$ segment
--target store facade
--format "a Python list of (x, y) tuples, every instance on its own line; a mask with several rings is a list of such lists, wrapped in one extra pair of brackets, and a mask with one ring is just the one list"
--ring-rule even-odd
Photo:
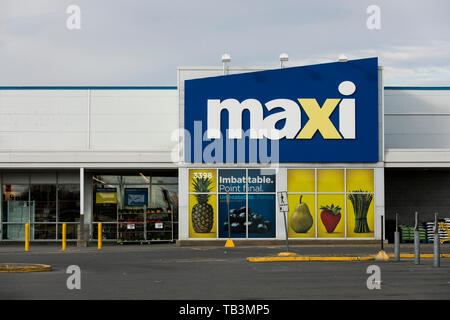
[(450, 87), (384, 87), (382, 70), (376, 58), (281, 69), (263, 68), (179, 67), (178, 87), (0, 87), (0, 187), (2, 191), (0, 234), (0, 242), (23, 241), (25, 224), (30, 223), (31, 241), (60, 241), (63, 222), (67, 224), (67, 238), (72, 241), (84, 239), (96, 242), (100, 222), (104, 241), (141, 243), (176, 240), (182, 245), (201, 241), (221, 243), (226, 239), (282, 242), (285, 238), (284, 218), (279, 209), (279, 192), (287, 192), (289, 210), (287, 214), (288, 237), (293, 241), (375, 241), (381, 238), (381, 221), (384, 220), (385, 238), (390, 239), (396, 213), (402, 224), (411, 225), (415, 210), (419, 212), (420, 222), (428, 223), (437, 211), (442, 219), (450, 216), (449, 192), (450, 144)]
[(102, 223), (102, 240), (120, 243), (129, 242), (143, 243), (147, 242), (170, 241), (178, 237), (178, 169), (171, 159), (172, 150), (176, 145), (171, 136), (177, 125), (178, 112), (176, 105), (178, 93), (175, 87), (2, 87), (0, 91), (0, 127), (0, 182), (2, 190), (0, 236), (1, 242), (24, 241), (25, 224), (30, 224), (30, 240), (35, 241), (60, 241), (63, 222), (67, 225), (67, 240), (72, 241), (80, 240), (95, 241), (98, 236), (98, 224)]
[(238, 239), (282, 240), (286, 237), (283, 216), (278, 207), (278, 192), (287, 191), (289, 207), (287, 217), (289, 238), (307, 240), (375, 240), (381, 237), (381, 218), (384, 214), (383, 107), (382, 73), (375, 58), (310, 66), (271, 70), (232, 69), (229, 75), (223, 75), (223, 70), (179, 68), (180, 121), (184, 129), (181, 140), (182, 158), (179, 164), (179, 184), (180, 210), (186, 213), (180, 219), (179, 241)]

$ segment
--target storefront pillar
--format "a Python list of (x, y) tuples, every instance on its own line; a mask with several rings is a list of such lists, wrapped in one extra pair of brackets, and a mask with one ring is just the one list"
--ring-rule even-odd
[(77, 247), (86, 247), (90, 239), (90, 229), (92, 218), (92, 178), (88, 179), (90, 175), (86, 174), (84, 168), (80, 168), (80, 222), (78, 236)]
[(188, 169), (180, 167), (179, 170), (179, 219), (178, 227), (179, 237), (180, 240), (187, 240), (189, 237), (189, 200), (188, 196), (189, 184), (189, 178)]
[[(384, 173), (384, 168), (382, 167), (380, 168), (375, 168), (375, 192), (376, 196), (374, 200), (375, 200), (375, 213), (374, 215), (375, 219), (374, 223), (375, 227), (375, 238), (380, 240), (382, 236), (381, 233), (382, 230), (381, 225), (381, 216), (385, 216), (385, 204)], [(383, 222), (384, 220), (384, 224), (386, 220), (384, 217)], [(384, 230), (387, 228), (383, 228)]]
[[(275, 215), (276, 235), (276, 239), (279, 240), (285, 240), (286, 236), (286, 231), (284, 225), (284, 216), (278, 209), (278, 197), (276, 197)], [(279, 192), (287, 191), (287, 169), (285, 168), (277, 168), (276, 185), (276, 191)]]

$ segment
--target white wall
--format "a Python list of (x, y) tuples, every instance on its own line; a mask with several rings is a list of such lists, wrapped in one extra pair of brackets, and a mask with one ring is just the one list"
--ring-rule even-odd
[(177, 128), (178, 118), (178, 97), (175, 90), (93, 90), (91, 94), (91, 148), (95, 150), (105, 149), (110, 150), (137, 150), (170, 151), (173, 144), (170, 140), (171, 132)]
[(19, 90), (0, 90), (0, 166), (16, 165), (20, 163), (89, 163), (116, 162), (131, 163), (148, 162), (171, 163), (170, 153), (176, 145), (176, 141), (171, 141), (171, 134), (178, 126), (178, 91), (174, 89), (150, 89), (95, 89), (83, 90), (79, 89), (65, 90), (56, 89), (42, 90), (23, 89)]
[(0, 90), (0, 151), (12, 150), (11, 151), (55, 149), (66, 150), (81, 150), (86, 148), (85, 142), (87, 137), (87, 90)]

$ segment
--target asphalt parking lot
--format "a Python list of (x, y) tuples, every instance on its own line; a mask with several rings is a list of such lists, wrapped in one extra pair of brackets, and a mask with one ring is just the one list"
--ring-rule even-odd
[[(239, 247), (228, 249), (220, 247), (177, 247), (171, 244), (149, 245), (105, 246), (100, 251), (95, 247), (79, 248), (70, 246), (64, 253), (55, 245), (31, 245), (29, 252), (24, 252), (22, 246), (5, 245), (0, 247), (0, 262), (51, 264), (53, 271), (48, 272), (16, 273), (0, 273), (0, 300), (35, 299), (155, 299), (197, 300), (214, 299), (238, 300), (245, 299), (433, 299), (450, 299), (450, 258), (441, 258), (441, 268), (433, 267), (433, 259), (422, 259), (420, 265), (414, 265), (413, 259), (404, 259), (399, 262), (354, 261), (350, 262), (272, 262), (254, 263), (246, 261), (246, 257), (275, 255), (285, 249), (281, 247)], [(378, 253), (378, 246), (295, 246), (290, 249), (302, 255), (368, 255)], [(70, 265), (78, 265), (81, 271), (81, 289), (68, 290), (66, 282), (70, 274), (65, 272)], [(366, 269), (371, 265), (378, 265), (381, 271), (381, 289), (369, 290), (366, 283), (369, 276)], [(432, 245), (422, 245), (422, 253), (432, 253)], [(403, 246), (402, 253), (413, 253), (412, 246)], [(440, 253), (450, 253), (450, 245), (443, 245)], [(388, 246), (385, 251), (392, 254), (393, 248)]]

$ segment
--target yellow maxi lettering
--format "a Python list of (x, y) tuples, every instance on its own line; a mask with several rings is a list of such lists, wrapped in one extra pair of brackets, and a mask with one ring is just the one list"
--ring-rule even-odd
[(341, 99), (326, 99), (326, 100), (321, 108), (315, 99), (297, 99), (303, 108), (309, 118), (309, 119), (304, 128), (300, 132), (295, 139), (311, 139), (318, 129), (324, 139), (343, 139), (332, 123), (329, 118), (332, 113), (335, 109), (339, 103)]

